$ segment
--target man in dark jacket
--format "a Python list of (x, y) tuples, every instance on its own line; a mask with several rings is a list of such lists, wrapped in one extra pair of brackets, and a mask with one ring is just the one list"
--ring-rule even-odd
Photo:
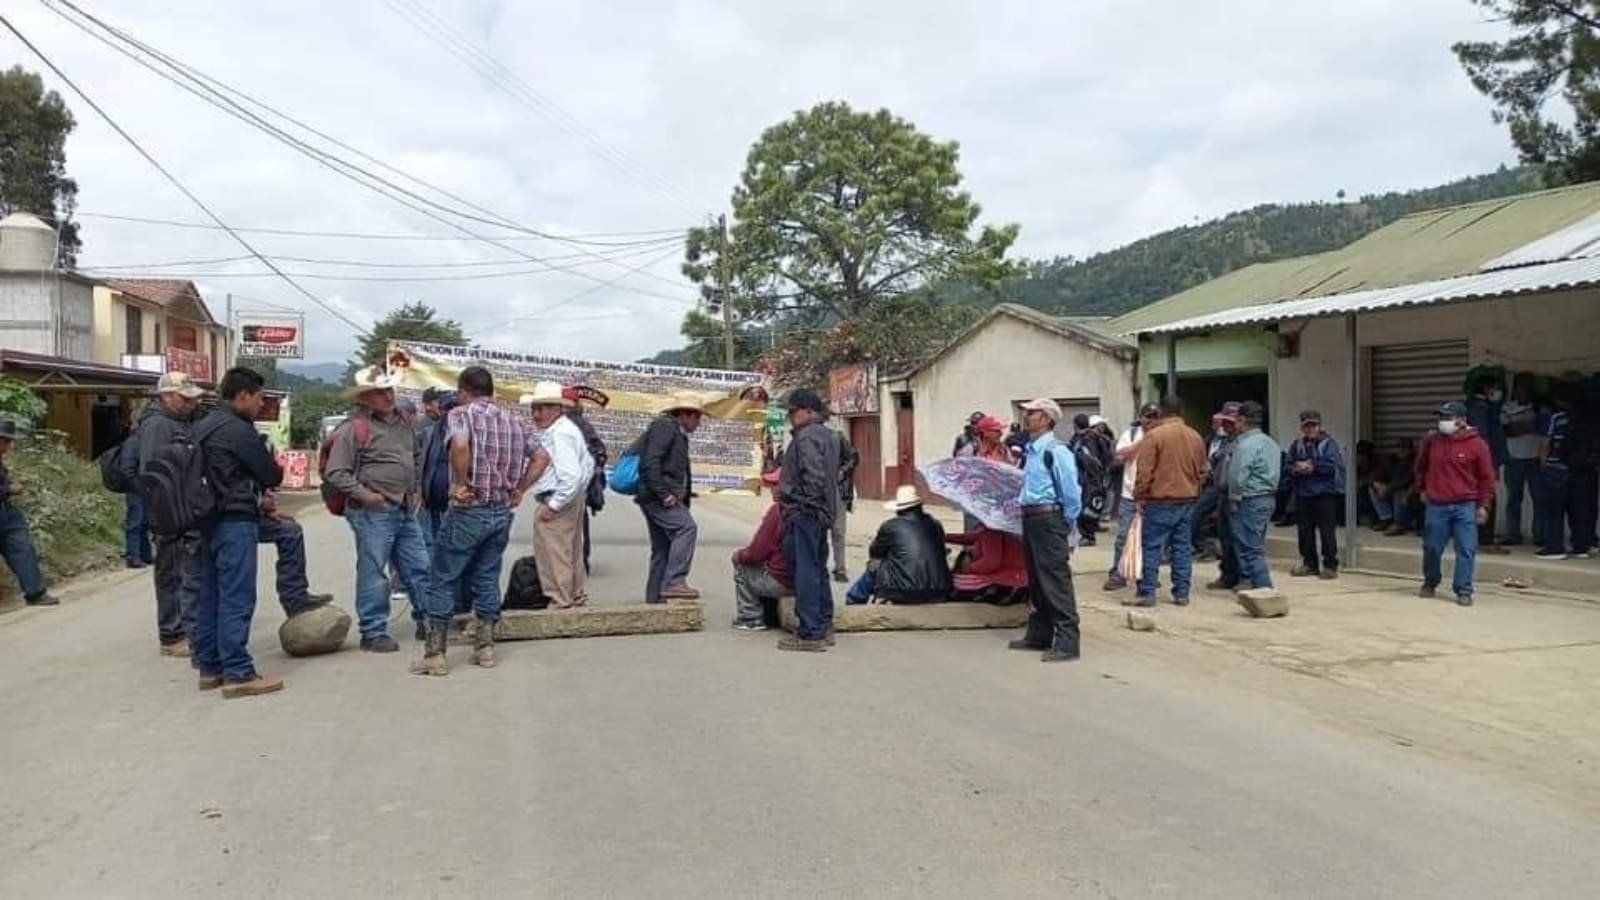
[(885, 508), (895, 513), (894, 517), (882, 523), (870, 547), (868, 569), (851, 588), (846, 598), (848, 604), (865, 604), (873, 597), (899, 604), (921, 604), (942, 602), (948, 599), (954, 589), (946, 555), (945, 534), (941, 525), (925, 511), (922, 499), (913, 485), (899, 487), (895, 500), (885, 504)]
[(847, 549), (848, 514), (852, 512), (855, 493), (853, 481), (855, 471), (859, 462), (859, 455), (843, 432), (836, 430), (840, 463), (838, 487), (839, 497), (839, 508), (831, 529), (831, 536), (833, 555), (833, 577), (836, 582), (848, 583)]
[(796, 600), (797, 634), (778, 641), (780, 650), (821, 652), (832, 643), (833, 601), (827, 566), (829, 530), (838, 512), (839, 443), (824, 424), (827, 409), (817, 392), (801, 388), (793, 393), (788, 402), (792, 437), (784, 455), (778, 495), (785, 527), (784, 552), (792, 567)]
[(258, 527), (261, 491), (278, 487), (283, 472), (255, 430), (254, 421), (263, 404), (264, 379), (248, 368), (233, 368), (224, 375), (219, 387), (222, 404), (194, 427), (194, 436), (206, 455), (211, 484), (218, 494), (216, 514), (201, 526), (201, 587), (194, 614), (193, 652), (201, 690), (220, 688), (226, 698), (253, 696), (282, 690), (283, 680), (258, 674), (248, 648), (250, 625), (256, 603)]
[(1442, 556), (1446, 543), (1453, 541), (1457, 554), (1452, 586), (1457, 604), (1469, 607), (1473, 602), (1473, 579), (1479, 526), (1487, 521), (1496, 490), (1491, 450), (1485, 440), (1467, 422), (1467, 409), (1463, 403), (1451, 401), (1438, 408), (1438, 428), (1429, 434), (1420, 448), (1416, 462), (1416, 477), (1426, 504), (1424, 524), (1423, 583), (1419, 596), (1433, 598), (1442, 579)]
[[(190, 637), (194, 626), (193, 612), (201, 580), (200, 535), (197, 530), (180, 535), (155, 535), (154, 583), (157, 605), (158, 634), (161, 656), (187, 658), (191, 655)], [(190, 438), (200, 399), (207, 393), (180, 371), (164, 374), (158, 383), (156, 401), (147, 405), (138, 422), (135, 465), (138, 472), (143, 472), (160, 448)]]
[[(1288, 473), (1293, 483), (1301, 565), (1290, 573), (1296, 577), (1336, 578), (1339, 564), (1337, 537), (1338, 517), (1345, 489), (1345, 463), (1340, 445), (1323, 430), (1320, 412), (1308, 410), (1300, 414), (1301, 437), (1290, 445)], [(1318, 553), (1319, 537), (1321, 545), (1320, 561)]]
[(646, 603), (660, 603), (676, 599), (697, 600), (701, 594), (686, 582), (693, 562), (698, 527), (689, 510), (693, 483), (688, 437), (701, 426), (703, 410), (696, 401), (680, 400), (666, 410), (652, 422), (639, 441), (640, 481), (635, 501), (640, 507), (649, 531), (651, 554), (645, 596)]

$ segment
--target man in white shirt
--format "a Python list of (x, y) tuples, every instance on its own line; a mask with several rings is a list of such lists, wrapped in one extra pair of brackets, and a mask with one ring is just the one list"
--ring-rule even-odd
[(532, 394), (523, 396), (522, 402), (528, 404), (537, 431), (529, 447), (532, 460), (513, 499), (515, 507), (530, 488), (538, 505), (534, 530), (534, 554), (542, 588), (556, 608), (570, 608), (587, 604), (587, 578), (584, 564), (583, 525), (586, 489), (593, 476), (595, 464), (580, 428), (563, 414), (573, 402), (565, 398), (560, 384), (540, 381)]
[(1118, 526), (1107, 580), (1103, 589), (1107, 591), (1123, 590), (1129, 585), (1119, 572), (1119, 566), (1125, 549), (1127, 534), (1137, 510), (1137, 502), (1134, 498), (1134, 486), (1136, 482), (1136, 459), (1138, 447), (1146, 431), (1161, 416), (1157, 404), (1148, 403), (1141, 408), (1138, 420), (1118, 438), (1114, 451), (1116, 459), (1122, 464), (1121, 499), (1118, 505)]

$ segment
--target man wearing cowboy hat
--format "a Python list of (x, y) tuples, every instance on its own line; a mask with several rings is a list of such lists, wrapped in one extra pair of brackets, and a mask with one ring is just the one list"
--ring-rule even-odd
[(531, 491), (537, 503), (534, 530), (534, 555), (543, 589), (555, 607), (563, 609), (586, 605), (587, 593), (583, 532), (586, 490), (596, 467), (581, 431), (565, 414), (573, 402), (565, 397), (561, 386), (553, 382), (538, 382), (531, 394), (523, 395), (521, 402), (529, 406), (534, 424), (536, 449), (518, 488), (519, 494)]
[(605, 466), (609, 456), (607, 447), (593, 425), (584, 414), (582, 400), (587, 399), (604, 407), (607, 398), (593, 391), (587, 392), (575, 385), (568, 385), (562, 388), (562, 397), (571, 402), (565, 413), (566, 418), (579, 428), (593, 462), (594, 474), (584, 493), (583, 538), (583, 557), (585, 573), (589, 572), (591, 555), (590, 517), (604, 508), (606, 487)]
[(358, 370), (347, 393), (355, 398), (359, 407), (331, 434), (326, 481), (347, 499), (344, 515), (352, 530), (356, 547), (356, 606), (363, 650), (376, 653), (396, 652), (400, 647), (388, 633), (390, 594), (384, 568), (392, 563), (413, 604), (413, 614), (420, 620), (421, 598), (427, 595), (430, 561), (418, 514), (421, 502), (419, 445), (413, 421), (398, 410), (394, 390), (395, 380), (376, 365)]
[[(161, 656), (187, 658), (192, 654), (189, 639), (193, 629), (193, 609), (200, 589), (201, 565), (199, 531), (179, 535), (155, 535), (154, 583), (157, 605), (158, 635)], [(169, 372), (158, 381), (156, 402), (147, 404), (137, 424), (136, 452), (138, 468), (142, 472), (160, 448), (189, 439), (198, 416), (199, 402), (208, 393), (192, 382), (184, 372)]]
[(646, 603), (659, 603), (677, 599), (692, 600), (701, 595), (686, 582), (692, 566), (698, 527), (689, 510), (693, 481), (688, 436), (699, 428), (703, 417), (703, 408), (693, 399), (679, 399), (661, 413), (646, 430), (637, 444), (640, 470), (640, 482), (635, 500), (645, 517), (651, 544), (651, 555), (646, 587)]
[(18, 436), (15, 423), (7, 419), (0, 419), (0, 552), (16, 577), (23, 591), (27, 606), (45, 607), (58, 605), (58, 601), (47, 592), (36, 549), (27, 519), (11, 500), (19, 489), (12, 481), (2, 458), (11, 451)]
[(779, 640), (779, 650), (821, 652), (832, 643), (834, 605), (827, 565), (829, 532), (835, 516), (839, 514), (838, 482), (839, 468), (839, 444), (823, 423), (828, 410), (817, 392), (801, 388), (790, 395), (788, 405), (792, 436), (781, 466), (782, 475), (777, 496), (783, 511), (786, 554), (792, 565), (796, 600), (797, 634)]
[(848, 604), (865, 604), (873, 597), (899, 604), (918, 604), (942, 602), (949, 599), (954, 590), (945, 547), (945, 533), (941, 525), (925, 511), (923, 501), (914, 485), (902, 485), (897, 490), (895, 499), (883, 505), (894, 516), (881, 524), (869, 550), (868, 569), (851, 588), (847, 596)]

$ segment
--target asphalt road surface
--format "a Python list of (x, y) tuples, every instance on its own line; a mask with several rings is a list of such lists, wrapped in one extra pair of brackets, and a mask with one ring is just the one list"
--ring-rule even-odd
[[(499, 668), (478, 671), (456, 650), (448, 679), (407, 675), (415, 644), (399, 624), (403, 653), (287, 660), (275, 646), (279, 614), (268, 590), (255, 624), (257, 664), (289, 681), (281, 695), (229, 701), (197, 692), (188, 665), (157, 656), (149, 575), (122, 572), (75, 591), (61, 609), (16, 611), (0, 620), (0, 897), (862, 896), (973, 897), (1075, 896), (1588, 897), (1600, 881), (1600, 824), (1578, 812), (1381, 740), (1334, 730), (1307, 712), (1211, 680), (1174, 662), (1126, 651), (1097, 625), (1078, 664), (1042, 666), (1035, 655), (1007, 652), (1003, 633), (841, 635), (837, 649), (822, 655), (776, 653), (773, 635), (732, 633), (728, 555), (750, 531), (745, 522), (703, 505), (695, 580), (708, 596), (708, 630), (697, 634), (502, 644)], [(618, 498), (598, 522), (594, 603), (633, 602), (641, 595), (646, 546), (638, 513)], [(313, 583), (350, 603), (350, 537), (343, 522), (307, 511)], [(518, 526), (512, 553), (527, 552), (527, 521)]]

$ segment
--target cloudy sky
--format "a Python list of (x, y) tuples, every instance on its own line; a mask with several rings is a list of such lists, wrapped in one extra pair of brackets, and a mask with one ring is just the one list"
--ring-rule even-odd
[[(1255, 204), (1430, 185), (1511, 162), (1510, 146), (1448, 51), (1453, 40), (1500, 35), (1468, 0), (1350, 0), (1318, 4), (1277, 0), (1074, 0), (1070, 3), (816, 0), (788, 4), (706, 0), (602, 0), (590, 3), (495, 0), (278, 0), (269, 4), (166, 0), (78, 0), (78, 5), (172, 56), (390, 164), (524, 227), (601, 242), (405, 240), (249, 235), (267, 256), (365, 263), (360, 266), (281, 260), (285, 271), (329, 276), (301, 282), (326, 303), (361, 325), (410, 298), (433, 303), (485, 344), (604, 358), (632, 358), (678, 344), (677, 325), (693, 297), (671, 243), (645, 243), (724, 209), (748, 146), (764, 127), (822, 99), (844, 99), (861, 108), (887, 107), (939, 138), (959, 140), (967, 183), (992, 220), (1021, 223), (1020, 254), (1083, 256), (1167, 228)], [(172, 86), (69, 25), (37, 0), (15, 0), (6, 15), (231, 226), (459, 238), (461, 232), (351, 182)], [(49, 74), (80, 120), (67, 152), (83, 212), (201, 222), (203, 215)], [(137, 265), (240, 256), (224, 233), (85, 218), (83, 266)], [(166, 270), (194, 274), (220, 318), (226, 293), (307, 310), (312, 359), (342, 359), (352, 348), (352, 329), (272, 277), (216, 277), (261, 270), (257, 264), (215, 263)], [(516, 77), (488, 77), (448, 50), (486, 54)], [(0, 39), (0, 63), (41, 67), (9, 34)], [(480, 235), (510, 235), (506, 229), (455, 220)]]

